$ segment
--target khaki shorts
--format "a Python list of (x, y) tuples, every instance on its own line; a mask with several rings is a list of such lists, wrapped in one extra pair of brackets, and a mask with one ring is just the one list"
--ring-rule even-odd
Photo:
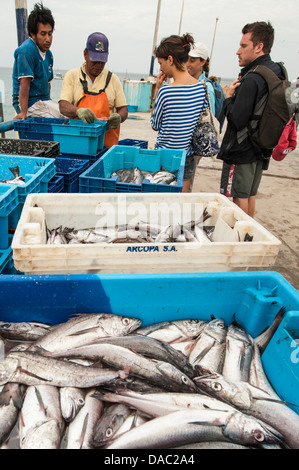
[(248, 198), (256, 195), (261, 181), (263, 170), (263, 160), (259, 160), (253, 163), (232, 165), (224, 162), (222, 171), (220, 189), (220, 193), (225, 195), (226, 197), (241, 198)]

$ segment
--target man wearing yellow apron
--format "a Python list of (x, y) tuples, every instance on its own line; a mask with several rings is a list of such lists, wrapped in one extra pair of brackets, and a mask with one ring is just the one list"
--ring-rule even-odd
[(59, 102), (60, 113), (70, 118), (78, 118), (87, 123), (91, 123), (98, 119), (108, 120), (109, 128), (105, 135), (104, 146), (109, 147), (118, 144), (120, 129), (120, 124), (126, 120), (128, 114), (128, 110), (126, 100), (121, 82), (117, 76), (109, 71), (105, 66), (108, 59), (109, 47), (109, 43), (107, 38), (104, 34), (96, 32), (91, 34), (88, 38), (84, 54), (85, 61), (82, 66), (71, 70), (66, 73), (63, 82)]

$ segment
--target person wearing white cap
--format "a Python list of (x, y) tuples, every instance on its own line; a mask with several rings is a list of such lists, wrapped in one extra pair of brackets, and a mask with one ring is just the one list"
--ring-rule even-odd
[[(192, 76), (198, 80), (202, 80), (207, 78), (209, 70), (209, 53), (206, 45), (200, 42), (196, 42), (189, 52), (189, 56), (187, 65), (187, 69), (191, 76)], [(209, 97), (211, 109), (215, 116), (215, 94), (213, 86), (210, 81), (206, 81)]]

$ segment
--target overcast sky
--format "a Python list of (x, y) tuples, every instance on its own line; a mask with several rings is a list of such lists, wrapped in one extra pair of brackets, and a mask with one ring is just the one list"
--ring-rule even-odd
[[(107, 35), (110, 41), (109, 68), (114, 72), (140, 73), (145, 78), (149, 73), (156, 19), (158, 0), (44, 0), (44, 5), (51, 9), (55, 20), (55, 29), (52, 47), (54, 58), (54, 68), (62, 70), (73, 68), (81, 65), (87, 37), (91, 32), (100, 31)], [(217, 26), (210, 73), (225, 78), (232, 78), (238, 75), (238, 63), (236, 54), (241, 36), (241, 29), (247, 22), (270, 20), (275, 30), (275, 40), (271, 55), (273, 60), (285, 62), (291, 80), (299, 76), (298, 0), (243, 0), (239, 2), (232, 0), (185, 0), (182, 21), (181, 33), (190, 32), (197, 41), (205, 42), (211, 52), (215, 26)], [(18, 46), (15, 13), (15, 0), (0, 0), (0, 55), (1, 59), (0, 66), (12, 67), (14, 50)], [(162, 38), (172, 34), (178, 34), (183, 0), (162, 0), (158, 36), (158, 44)], [(36, 1), (27, 0), (28, 15)], [(156, 60), (154, 72), (158, 72), (159, 68)]]

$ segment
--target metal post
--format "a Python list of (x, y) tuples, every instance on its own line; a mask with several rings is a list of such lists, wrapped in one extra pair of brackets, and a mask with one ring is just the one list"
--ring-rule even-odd
[(19, 46), (28, 38), (27, 27), (27, 0), (15, 0), (16, 20), (17, 28), (18, 42), (18, 46)]
[(183, 16), (184, 4), (184, 0), (182, 0), (182, 4), (181, 15), (180, 19), (179, 30), (178, 34), (180, 37), (181, 33), (182, 20)]
[(158, 0), (157, 11), (156, 16), (156, 20), (154, 36), (153, 43), (152, 54), (150, 68), (149, 76), (152, 77), (153, 77), (154, 62), (155, 58), (155, 54), (154, 53), (157, 42), (157, 38), (159, 25), (160, 15), (161, 4), (161, 0)]
[(210, 64), (210, 70), (211, 68), (211, 62), (214, 46), (215, 38), (216, 34), (217, 24), (219, 19), (217, 16), (216, 21), (214, 33), (212, 45), (211, 50), (210, 57), (210, 61), (209, 66)]

